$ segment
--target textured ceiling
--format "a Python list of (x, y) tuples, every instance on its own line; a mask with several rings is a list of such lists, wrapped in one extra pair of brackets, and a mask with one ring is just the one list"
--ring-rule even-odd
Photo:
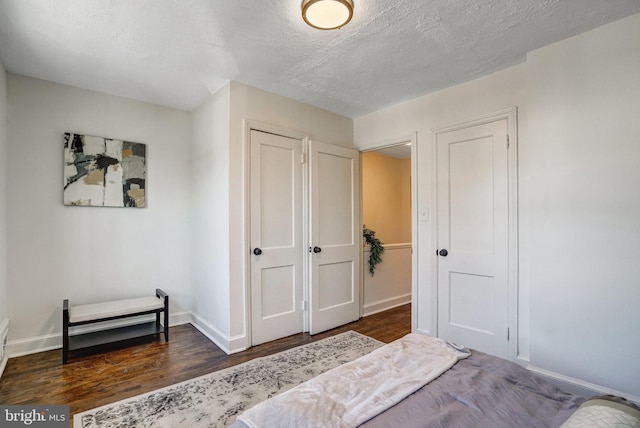
[(300, 15), (301, 0), (0, 0), (0, 59), (8, 71), (29, 76), (186, 110), (194, 109), (228, 80), (235, 80), (352, 117), (357, 116), (523, 62), (527, 52), (640, 11), (640, 0), (355, 0), (355, 17), (349, 25), (337, 31), (319, 31), (304, 25)]

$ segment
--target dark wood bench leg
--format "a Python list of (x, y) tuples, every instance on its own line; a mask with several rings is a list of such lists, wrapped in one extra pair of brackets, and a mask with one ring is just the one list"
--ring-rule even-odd
[(168, 342), (169, 340), (169, 297), (165, 296), (164, 300), (165, 304), (164, 313), (164, 333), (165, 341)]
[[(160, 289), (156, 289), (156, 296), (163, 299), (164, 303), (164, 334), (165, 341), (168, 342), (169, 340), (169, 296), (165, 292)], [(157, 323), (159, 323), (159, 319), (160, 315), (158, 312), (156, 316)]]
[(69, 318), (68, 299), (64, 299), (63, 302), (63, 364), (66, 364), (68, 362), (69, 344)]

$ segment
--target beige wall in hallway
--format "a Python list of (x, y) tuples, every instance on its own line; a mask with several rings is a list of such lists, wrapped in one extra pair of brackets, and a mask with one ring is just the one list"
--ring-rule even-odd
[(411, 159), (400, 159), (374, 152), (363, 152), (362, 157), (362, 177), (363, 223), (369, 228), (376, 232), (376, 236), (385, 244), (411, 243)]

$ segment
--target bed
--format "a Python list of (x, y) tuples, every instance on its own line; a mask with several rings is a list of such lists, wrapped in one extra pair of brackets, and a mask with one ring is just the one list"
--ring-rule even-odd
[[(352, 427), (359, 426), (368, 428), (397, 427), (490, 427), (494, 428), (533, 427), (577, 427), (586, 425), (569, 425), (574, 417), (583, 416), (579, 423), (591, 420), (596, 407), (614, 419), (628, 417), (628, 425), (603, 425), (608, 426), (640, 427), (640, 411), (631, 404), (618, 399), (618, 404), (602, 397), (595, 407), (593, 401), (562, 391), (549, 382), (514, 363), (481, 352), (458, 347), (443, 340), (417, 334), (410, 334), (363, 357), (327, 372), (275, 397), (258, 404), (238, 417), (232, 428), (250, 428), (286, 426), (307, 427)], [(587, 409), (592, 413), (583, 413), (582, 406)], [(629, 409), (622, 417), (618, 412)]]

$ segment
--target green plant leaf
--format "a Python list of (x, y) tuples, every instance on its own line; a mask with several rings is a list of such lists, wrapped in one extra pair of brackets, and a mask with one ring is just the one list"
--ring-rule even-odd
[(366, 242), (370, 247), (370, 254), (368, 262), (369, 264), (369, 271), (372, 277), (374, 274), (375, 268), (377, 264), (382, 262), (382, 258), (381, 256), (384, 252), (384, 248), (383, 244), (379, 239), (375, 237), (375, 231), (371, 229), (366, 228), (366, 225), (363, 225), (363, 236)]

